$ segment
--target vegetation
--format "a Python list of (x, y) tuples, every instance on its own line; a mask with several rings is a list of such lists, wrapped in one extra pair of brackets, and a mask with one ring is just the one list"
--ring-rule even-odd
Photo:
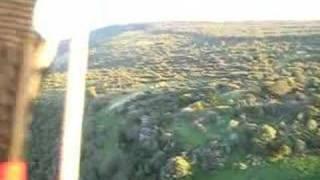
[[(320, 167), (320, 102), (320, 26), (319, 22), (297, 22), (225, 23), (164, 23), (142, 24), (106, 28), (93, 32), (91, 36), (89, 70), (87, 77), (87, 98), (81, 162), (81, 179), (86, 180), (108, 179), (113, 180), (169, 180), (173, 179), (190, 180), (262, 180), (266, 179), (285, 180), (313, 180), (320, 179), (318, 171)], [(56, 171), (58, 158), (56, 153), (59, 143), (59, 131), (65, 84), (65, 61), (68, 51), (62, 51), (58, 56), (51, 70), (43, 82), (43, 94), (35, 104), (35, 114), (32, 126), (29, 153), (32, 179), (50, 179)]]

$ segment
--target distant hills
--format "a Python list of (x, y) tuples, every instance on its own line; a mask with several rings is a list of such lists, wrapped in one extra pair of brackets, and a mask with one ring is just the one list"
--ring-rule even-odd
[[(268, 21), (263, 22), (249, 21), (244, 22), (231, 22), (223, 23), (201, 22), (168, 22), (158, 23), (136, 24), (117, 26), (111, 26), (95, 30), (91, 32), (90, 45), (90, 67), (97, 67), (98, 61), (101, 61), (101, 55), (108, 52), (112, 48), (112, 44), (119, 44), (119, 40), (124, 40), (123, 38), (127, 38), (128, 43), (131, 40), (138, 43), (143, 40), (143, 38), (161, 36), (159, 35), (175, 36), (179, 35), (198, 39), (218, 38), (233, 38), (235, 37), (240, 38), (251, 37), (259, 38), (268, 37), (317, 35), (320, 34), (320, 21), (274, 21), (276, 22)], [(70, 41), (66, 40), (61, 42), (58, 53), (53, 66), (53, 69), (58, 70), (65, 70), (69, 51), (68, 45)], [(129, 45), (122, 41), (120, 47), (124, 49), (129, 48)]]

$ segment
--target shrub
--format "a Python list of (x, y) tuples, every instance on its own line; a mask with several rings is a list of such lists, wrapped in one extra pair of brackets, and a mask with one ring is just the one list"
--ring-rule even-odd
[(260, 135), (259, 135), (261, 140), (268, 142), (272, 141), (273, 140), (277, 137), (277, 130), (271, 126), (266, 124), (262, 126)]
[(165, 180), (172, 179), (182, 179), (191, 175), (192, 173), (192, 169), (191, 165), (188, 160), (184, 157), (180, 156), (176, 156), (176, 157), (170, 159), (165, 167), (163, 172), (162, 173), (161, 179)]
[(287, 156), (288, 156), (292, 154), (292, 150), (290, 146), (283, 144), (285, 145), (281, 145), (276, 152), (274, 152), (272, 156), (271, 161), (276, 161), (281, 160)]

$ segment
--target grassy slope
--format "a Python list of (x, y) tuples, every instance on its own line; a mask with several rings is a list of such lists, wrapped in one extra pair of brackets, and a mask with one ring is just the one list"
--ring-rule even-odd
[[(240, 170), (233, 167), (229, 166), (213, 173), (201, 171), (200, 169), (194, 168), (193, 180), (271, 180), (269, 179), (277, 180), (318, 180), (320, 177), (319, 171), (320, 167), (320, 156), (306, 155), (301, 157), (297, 157), (293, 156), (282, 161), (265, 165), (266, 166), (250, 167), (245, 170)], [(96, 142), (100, 143), (104, 142), (102, 147), (98, 148), (101, 150), (94, 152), (100, 157), (104, 157), (104, 160), (100, 159), (97, 163), (92, 161), (93, 157), (87, 159), (90, 160), (81, 162), (87, 166), (83, 168), (87, 168), (88, 164), (95, 164), (95, 166), (105, 166), (104, 162), (108, 162), (118, 155), (120, 151), (115, 144), (117, 144), (118, 138), (118, 129), (124, 117), (114, 114), (106, 109), (103, 109), (94, 116), (90, 125), (87, 125), (87, 133), (90, 133), (90, 128), (94, 128), (99, 135), (94, 137), (94, 140), (86, 139), (85, 143), (85, 147), (90, 146)], [(175, 125), (175, 131), (182, 136), (181, 137), (186, 145), (195, 146), (205, 143), (207, 138), (205, 133), (200, 132), (199, 130), (195, 129), (189, 124), (185, 122)], [(236, 154), (235, 159), (239, 160), (241, 155)], [(83, 174), (84, 177), (91, 176), (87, 174)], [(219, 129), (217, 128), (211, 131), (215, 132)], [(97, 138), (102, 138), (105, 140), (95, 139)], [(91, 151), (88, 156), (92, 156)], [(83, 156), (84, 160), (86, 155)], [(89, 171), (83, 171), (87, 173)]]
[[(213, 173), (205, 172), (195, 168), (193, 178), (195, 180), (267, 180), (271, 179), (278, 180), (316, 180), (320, 178), (319, 170), (320, 168), (320, 156), (307, 155), (306, 156), (298, 157), (293, 156), (282, 161), (261, 166), (255, 167), (250, 167), (245, 170), (240, 170), (233, 167), (229, 166)], [(112, 160), (112, 157), (118, 156), (119, 150), (115, 144), (117, 144), (118, 138), (118, 129), (124, 117), (114, 114), (106, 109), (104, 109), (93, 116), (91, 124), (87, 124), (87, 133), (92, 135), (92, 131), (90, 134), (90, 128), (94, 128), (98, 135), (94, 137), (94, 140), (86, 139), (85, 143), (85, 147), (90, 146), (96, 142), (100, 143), (104, 142), (102, 147), (98, 148), (101, 150), (94, 152), (100, 157), (105, 157), (103, 161), (100, 158), (99, 162), (93, 162), (91, 157), (88, 162), (83, 161), (83, 164), (95, 164), (95, 166), (103, 166), (105, 162)], [(195, 146), (205, 143), (207, 138), (205, 133), (203, 133), (193, 127), (185, 121), (180, 122), (174, 126), (176, 132), (181, 135), (181, 137), (186, 145)], [(216, 133), (220, 128), (212, 129), (212, 131)], [(241, 158), (237, 153), (235, 159), (239, 160)], [(102, 138), (105, 140), (95, 139), (97, 138)], [(93, 156), (90, 152), (88, 156)], [(85, 178), (88, 175), (84, 174)]]
[(278, 180), (314, 180), (319, 179), (319, 175), (318, 170), (320, 167), (320, 158), (317, 156), (308, 156), (303, 158), (293, 157), (282, 162), (272, 164), (265, 167), (258, 167), (250, 168), (246, 170), (235, 170), (229, 169), (223, 170), (215, 174), (211, 175), (207, 173), (200, 172), (196, 172), (194, 179), (201, 180), (267, 180), (271, 179)]

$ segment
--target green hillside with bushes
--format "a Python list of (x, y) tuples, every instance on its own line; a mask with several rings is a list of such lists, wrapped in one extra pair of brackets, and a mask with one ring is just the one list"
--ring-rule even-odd
[[(183, 22), (141, 24), (108, 27), (92, 32), (90, 42), (89, 70), (87, 76), (87, 93), (81, 162), (81, 180), (262, 180), (320, 180), (320, 22), (309, 22), (253, 22), (231, 23)], [(66, 80), (66, 69), (69, 52), (65, 42), (61, 47), (53, 65), (43, 80), (41, 96), (34, 102), (34, 118), (31, 129), (27, 154), (30, 162), (30, 174), (34, 180), (54, 179), (59, 159), (59, 150), (63, 104)]]

